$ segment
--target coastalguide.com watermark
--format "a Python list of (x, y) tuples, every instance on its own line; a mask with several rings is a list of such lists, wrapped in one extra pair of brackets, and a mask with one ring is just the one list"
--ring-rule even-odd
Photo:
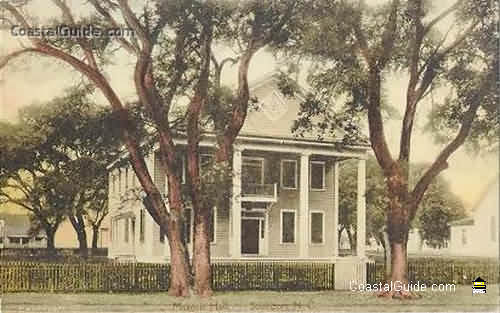
[(134, 30), (127, 28), (101, 28), (94, 25), (88, 25), (74, 26), (62, 25), (42, 27), (24, 27), (20, 25), (13, 25), (10, 29), (11, 36), (42, 37), (74, 38), (80, 38), (87, 37), (85, 38), (114, 37), (123, 37), (134, 36)]
[(455, 284), (433, 284), (429, 286), (424, 283), (419, 282), (413, 283), (414, 282), (405, 283), (398, 281), (388, 283), (384, 283), (368, 284), (370, 283), (362, 284), (357, 283), (354, 281), (350, 281), (350, 290), (354, 292), (388, 292), (392, 291), (421, 292), (429, 291), (427, 290), (438, 292), (455, 292), (456, 288)]

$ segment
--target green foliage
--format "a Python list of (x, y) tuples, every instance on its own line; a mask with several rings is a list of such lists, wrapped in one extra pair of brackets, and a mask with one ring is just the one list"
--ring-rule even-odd
[[(42, 229), (53, 234), (66, 215), (80, 214), (95, 222), (101, 220), (107, 213), (107, 176), (106, 165), (116, 156), (119, 145), (119, 135), (115, 126), (113, 116), (106, 110), (96, 107), (88, 98), (89, 88), (68, 90), (63, 96), (41, 105), (32, 105), (20, 111), (20, 122), (15, 125), (2, 125), (2, 153), (0, 157), (0, 169), (2, 173), (0, 184), (0, 200), (18, 204), (30, 212), (32, 219), (32, 228), (33, 234)], [(6, 131), (9, 127), (16, 132)]]
[[(412, 226), (418, 228), (419, 234), (426, 244), (435, 248), (439, 248), (443, 246), (450, 235), (449, 222), (465, 217), (465, 209), (460, 199), (450, 191), (449, 183), (440, 176), (430, 185), (420, 205), (420, 209)], [(385, 217), (386, 211), (389, 206), (386, 187), (383, 174), (374, 158), (368, 158), (366, 169), (366, 202), (367, 224), (366, 233), (367, 239), (374, 238), (378, 243), (383, 245), (383, 234), (386, 224)], [(343, 161), (340, 170), (339, 180), (343, 182), (339, 190), (339, 224), (346, 228), (355, 229), (356, 225), (357, 174), (357, 161)], [(422, 173), (426, 166), (422, 164), (416, 164), (411, 167), (410, 183)]]
[[(281, 46), (278, 52), (291, 59), (308, 60), (313, 64), (309, 70), (308, 82), (312, 90), (306, 94), (294, 130), (300, 135), (315, 128), (325, 133), (333, 133), (340, 137), (347, 137), (347, 143), (363, 137), (358, 134), (366, 122), (367, 90), (369, 80), (368, 65), (359, 43), (361, 35), (365, 40), (371, 56), (374, 60), (388, 56), (388, 63), (382, 74), (382, 81), (394, 73), (408, 73), (415, 50), (412, 44), (415, 33), (415, 13), (410, 1), (403, 1), (396, 9), (397, 23), (394, 36), (394, 45), (390, 51), (385, 50), (386, 39), (384, 32), (389, 21), (391, 2), (363, 4), (346, 1), (317, 1), (303, 13), (303, 25), (291, 33), (288, 45)], [(471, 151), (488, 151), (480, 148), (498, 149), (499, 122), (497, 88), (495, 84), (498, 65), (497, 49), (498, 33), (498, 15), (496, 6), (489, 0), (477, 2), (462, 1), (453, 14), (455, 38), (441, 33), (434, 26), (425, 32), (417, 54), (419, 71), (418, 79), (424, 80), (432, 77), (428, 91), (450, 92), (444, 103), (433, 103), (431, 112), (428, 117), (428, 128), (439, 143), (449, 142), (457, 133), (471, 104), (479, 100), (481, 104), (466, 143)], [(427, 22), (437, 15), (435, 7), (430, 1), (425, 1), (416, 16)], [(384, 96), (382, 87), (382, 110), (388, 118), (394, 117), (398, 104), (388, 103)], [(461, 39), (461, 35), (465, 37), (448, 51), (446, 44)], [(468, 25), (477, 25), (471, 32)]]

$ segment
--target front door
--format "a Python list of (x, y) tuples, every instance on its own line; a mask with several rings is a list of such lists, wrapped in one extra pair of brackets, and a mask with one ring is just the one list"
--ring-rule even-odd
[(259, 219), (242, 219), (241, 238), (241, 254), (259, 254), (259, 227), (260, 223)]

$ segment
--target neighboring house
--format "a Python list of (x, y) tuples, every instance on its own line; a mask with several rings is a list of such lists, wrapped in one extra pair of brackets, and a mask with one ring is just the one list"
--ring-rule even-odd
[(410, 230), (408, 239), (407, 248), (407, 252), (410, 254), (433, 255), (445, 255), (449, 253), (449, 243), (446, 239), (442, 248), (434, 248), (426, 244), (423, 239), (422, 239), (418, 229), (414, 228), (414, 229)]
[(47, 244), (45, 233), (40, 233), (35, 236), (29, 236), (30, 220), (27, 215), (3, 214), (0, 217), (0, 248), (45, 248)]
[[(359, 245), (356, 257), (347, 259), (338, 258), (337, 232), (338, 224), (339, 164), (344, 159), (359, 159), (357, 213), (359, 233), (364, 237), (365, 229), (365, 161), (369, 147), (365, 144), (343, 146), (335, 139), (327, 137), (321, 142), (317, 136), (298, 138), (291, 133), (291, 128), (299, 110), (299, 100), (286, 98), (280, 93), (272, 75), (255, 84), (251, 84), (251, 94), (259, 99), (258, 109), (250, 110), (246, 121), (235, 143), (233, 158), (233, 185), (231, 205), (229, 209), (214, 208), (211, 232), (211, 255), (214, 260), (320, 260), (345, 264), (359, 264), (360, 260), (364, 260), (364, 244)], [(111, 243), (109, 247), (109, 257), (120, 259), (130, 259), (142, 262), (168, 262), (169, 248), (164, 232), (153, 220), (140, 200), (121, 202), (125, 193), (139, 185), (131, 167), (123, 162), (115, 162), (109, 169), (109, 194)], [(160, 190), (166, 193), (166, 178), (155, 147), (146, 160), (149, 171), (154, 174), (154, 181)], [(204, 135), (200, 143), (200, 155), (201, 167), (214, 156), (215, 138), (211, 133)], [(193, 211), (188, 208), (186, 214), (188, 232), (186, 236), (190, 252), (192, 248)], [(186, 146), (186, 138), (178, 137), (174, 141), (181, 150)], [(185, 161), (180, 175), (185, 183)], [(347, 270), (345, 275), (351, 275), (351, 271)]]
[(472, 216), (450, 223), (451, 228), (450, 249), (450, 254), (460, 256), (470, 256), (493, 257), (498, 258), (499, 254), (499, 234), (498, 230), (499, 212), (499, 182), (497, 178), (494, 182), (490, 183), (477, 204), (473, 209)]
[[(417, 255), (447, 255), (449, 252), (449, 241), (445, 241), (443, 248), (434, 248), (429, 246), (423, 241), (417, 228), (414, 228), (409, 231), (407, 246), (407, 253)], [(366, 249), (376, 253), (383, 253), (384, 249), (375, 239), (372, 239)]]

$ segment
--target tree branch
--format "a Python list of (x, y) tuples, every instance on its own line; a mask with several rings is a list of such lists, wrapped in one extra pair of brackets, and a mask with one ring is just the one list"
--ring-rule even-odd
[[(97, 70), (98, 66), (96, 61), (95, 56), (92, 50), (91, 45), (89, 45), (89, 41), (79, 36), (76, 40), (82, 49), (89, 64), (93, 68)], [(63, 20), (70, 25), (75, 26), (76, 24), (73, 15), (70, 10), (65, 1), (61, 0), (52, 0), (55, 4), (55, 5), (59, 7), (62, 12), (63, 16)]]
[(494, 79), (494, 74), (485, 76), (481, 89), (475, 91), (475, 96), (473, 100), (470, 104), (469, 109), (465, 112), (463, 120), (459, 130), (455, 138), (444, 148), (430, 167), (423, 175), (415, 186), (410, 197), (412, 204), (410, 214), (410, 221), (414, 218), (418, 205), (429, 185), (438, 174), (448, 167), (447, 160), (459, 147), (463, 145), (472, 127), (472, 125), (482, 101), (485, 89), (489, 88), (488, 84), (495, 84)]
[[(411, 138), (416, 110), (417, 105), (416, 96), (416, 87), (418, 83), (419, 75), (418, 67), (420, 59), (421, 46), (423, 41), (423, 33), (424, 31), (421, 19), (422, 2), (419, 0), (415, 0), (408, 3), (408, 10), (410, 13), (412, 19), (413, 29), (413, 37), (410, 43), (410, 58), (409, 71), (410, 77), (407, 89), (405, 114), (402, 123), (399, 160), (408, 164), (411, 146)], [(407, 171), (410, 169), (406, 167)]]
[(122, 13), (123, 17), (126, 22), (134, 31), (138, 36), (142, 44), (142, 51), (151, 51), (153, 44), (149, 35), (147, 31), (141, 24), (139, 20), (134, 13), (130, 7), (127, 0), (118, 0), (119, 6)]
[[(99, 14), (104, 17), (105, 20), (114, 28), (119, 28), (120, 26), (118, 23), (108, 11), (102, 6), (100, 1), (98, 0), (88, 0), (94, 7)], [(121, 46), (127, 51), (132, 54), (138, 55), (139, 53), (140, 47), (132, 41), (132, 42), (127, 41), (124, 37), (120, 36), (117, 39)]]
[(426, 36), (428, 32), (432, 29), (432, 27), (446, 17), (455, 10), (457, 9), (459, 5), (463, 2), (463, 0), (459, 0), (457, 1), (447, 9), (440, 14), (427, 24), (425, 27), (423, 35)]
[(382, 46), (381, 55), (378, 56), (377, 62), (379, 69), (383, 69), (391, 57), (392, 56), (395, 39), (396, 35), (397, 25), (398, 10), (400, 2), (399, 0), (392, 0), (391, 11), (386, 26), (382, 35), (382, 43), (381, 41)]

